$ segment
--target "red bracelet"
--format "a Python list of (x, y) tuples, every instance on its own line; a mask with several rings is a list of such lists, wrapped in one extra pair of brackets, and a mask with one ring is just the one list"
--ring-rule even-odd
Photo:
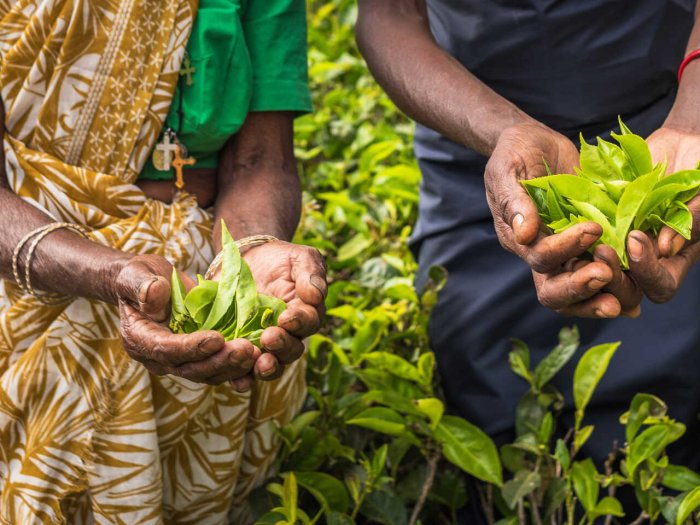
[(678, 71), (678, 82), (680, 83), (683, 71), (690, 62), (696, 58), (700, 57), (700, 49), (697, 49), (686, 56), (680, 65)]

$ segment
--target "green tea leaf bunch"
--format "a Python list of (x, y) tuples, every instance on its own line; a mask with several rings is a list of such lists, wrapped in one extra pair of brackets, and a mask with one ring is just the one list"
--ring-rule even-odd
[(666, 175), (666, 162), (653, 164), (649, 147), (643, 138), (635, 134), (620, 120), (620, 134), (612, 134), (618, 145), (597, 137), (597, 147), (586, 143), (581, 135), (580, 168), (574, 168), (576, 174), (556, 174), (521, 182), (535, 203), (544, 222), (556, 234), (578, 223), (592, 221), (602, 225), (603, 233), (597, 244), (606, 244), (615, 249), (624, 270), (629, 268), (626, 250), (626, 239), (631, 230), (651, 231), (656, 235), (665, 224), (687, 239), (691, 236), (692, 216), (686, 203), (696, 196), (700, 188), (700, 169), (686, 170)]
[(171, 312), (170, 329), (175, 333), (190, 333), (200, 330), (214, 330), (220, 332), (226, 341), (238, 338), (244, 338), (259, 346), (261, 335), (264, 329), (277, 323), (278, 316), (287, 308), (283, 300), (258, 293), (250, 268), (242, 258), (233, 239), (222, 220), (222, 246), (223, 254), (221, 275), (219, 281), (206, 280), (198, 274), (199, 284), (187, 292), (177, 272), (173, 270), (171, 281)]

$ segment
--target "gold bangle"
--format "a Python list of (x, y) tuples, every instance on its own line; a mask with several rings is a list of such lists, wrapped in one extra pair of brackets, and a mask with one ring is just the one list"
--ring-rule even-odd
[[(270, 235), (253, 235), (255, 236), (250, 236), (234, 241), (239, 250), (244, 247), (267, 243), (270, 242), (279, 241), (279, 239)], [(223, 251), (220, 251), (216, 256), (209, 266), (205, 274), (205, 279), (210, 279), (213, 273), (222, 265)]]
[[(21, 239), (17, 246), (13, 255), (13, 272), (15, 279), (23, 292), (33, 295), (38, 301), (48, 305), (55, 305), (63, 303), (71, 299), (69, 297), (58, 294), (52, 293), (40, 295), (34, 290), (31, 284), (31, 263), (39, 242), (50, 233), (60, 229), (69, 229), (88, 239), (88, 231), (83, 227), (79, 225), (70, 223), (52, 223), (41, 227), (31, 232)], [(24, 283), (22, 283), (19, 272), (19, 257), (24, 246), (30, 240), (32, 240), (27, 252), (24, 271)]]

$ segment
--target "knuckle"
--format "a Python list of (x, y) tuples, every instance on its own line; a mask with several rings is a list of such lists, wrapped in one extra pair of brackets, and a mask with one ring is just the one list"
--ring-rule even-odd
[(530, 250), (527, 254), (525, 259), (527, 263), (531, 269), (538, 273), (547, 273), (550, 269), (549, 265), (545, 257), (541, 252), (534, 250)]

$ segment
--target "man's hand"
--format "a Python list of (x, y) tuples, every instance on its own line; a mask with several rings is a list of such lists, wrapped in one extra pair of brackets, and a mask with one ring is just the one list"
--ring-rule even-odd
[(577, 259), (603, 234), (600, 225), (590, 222), (576, 225), (559, 234), (552, 234), (546, 231), (539, 217), (536, 206), (519, 181), (546, 175), (545, 160), (553, 173), (573, 173), (573, 167), (578, 165), (579, 151), (567, 138), (540, 124), (529, 123), (513, 126), (502, 133), (486, 167), (485, 180), (487, 201), (492, 213), (498, 238), (503, 247), (519, 256), (531, 267), (539, 300), (544, 305), (562, 314), (583, 317), (610, 318), (622, 315), (636, 316), (641, 295), (619, 268), (619, 262), (603, 247), (590, 262)]
[[(120, 318), (120, 333), (127, 355), (144, 365), (150, 372), (157, 375), (172, 374), (197, 382), (211, 384), (220, 384), (226, 381), (234, 382), (247, 375), (260, 355), (260, 350), (246, 340), (241, 339), (225, 342), (222, 335), (214, 331), (200, 331), (190, 334), (173, 334), (167, 326), (170, 310), (170, 276), (173, 268), (164, 258), (153, 255), (144, 255), (131, 258), (118, 274), (113, 285), (115, 294), (118, 299)], [(191, 279), (182, 274), (183, 281), (188, 288), (194, 285)]]
[[(693, 224), (691, 240), (687, 241), (679, 234), (669, 227), (663, 227), (656, 240), (641, 231), (630, 232), (627, 242), (631, 276), (652, 302), (662, 303), (671, 299), (681, 285), (687, 273), (700, 255), (700, 247), (697, 241), (700, 237), (700, 195), (689, 202), (688, 206), (693, 216)], [(700, 134), (670, 127), (662, 127), (647, 138), (654, 163), (666, 161), (668, 165), (667, 172), (671, 173), (681, 170), (695, 168), (700, 160)]]
[(304, 348), (303, 339), (318, 331), (325, 311), (324, 301), (327, 291), (325, 262), (319, 252), (312, 248), (281, 241), (276, 241), (247, 248), (242, 255), (250, 267), (259, 292), (281, 299), (287, 303), (287, 308), (280, 316), (277, 326), (266, 328), (261, 337), (261, 345), (266, 352), (261, 355), (255, 364), (254, 371), (256, 377), (267, 380), (279, 377), (286, 365), (296, 360), (303, 354)]

